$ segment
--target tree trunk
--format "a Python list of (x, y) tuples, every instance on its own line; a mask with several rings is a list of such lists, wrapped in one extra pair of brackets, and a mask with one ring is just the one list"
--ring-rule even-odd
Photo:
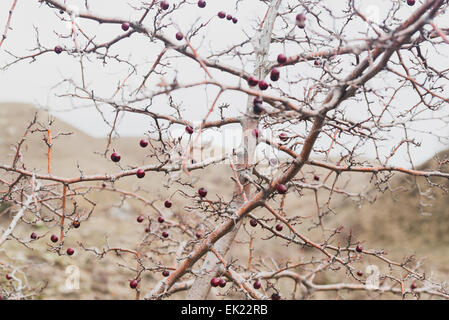
[[(271, 0), (268, 10), (263, 22), (263, 26), (256, 37), (253, 43), (256, 54), (256, 67), (253, 73), (263, 80), (269, 71), (267, 68), (267, 59), (271, 42), (272, 30), (282, 0)], [(208, 252), (201, 268), (200, 273), (195, 280), (186, 297), (187, 300), (206, 300), (211, 287), (210, 282), (213, 277), (217, 275), (217, 270), (220, 262), (212, 252)], [(235, 169), (239, 172), (240, 181), (244, 180), (240, 172), (244, 171), (250, 168), (253, 163), (252, 159), (255, 153), (256, 143), (250, 143), (255, 140), (252, 136), (252, 131), (258, 127), (258, 118), (245, 118), (242, 124), (243, 133), (241, 144), (243, 148), (243, 152), (238, 155), (238, 162)], [(233, 230), (217, 241), (214, 246), (215, 250), (223, 257), (227, 257), (229, 251), (241, 225), (242, 221), (240, 221)], [(235, 200), (231, 207), (237, 209), (245, 203), (238, 186), (235, 187)], [(247, 114), (253, 114), (253, 101), (254, 97), (249, 96), (247, 103)], [(252, 191), (249, 184), (243, 188), (247, 198), (251, 197)]]

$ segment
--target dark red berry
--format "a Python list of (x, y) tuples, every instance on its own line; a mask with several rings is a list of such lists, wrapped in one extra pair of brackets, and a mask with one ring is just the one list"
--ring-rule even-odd
[(58, 54), (62, 53), (63, 50), (61, 46), (55, 46), (54, 51), (54, 52)]
[(232, 21), (235, 25), (238, 21), (239, 20), (235, 17), (234, 18), (233, 16)]
[(212, 278), (210, 283), (211, 283), (212, 286), (215, 287), (219, 286), (220, 282), (220, 279), (218, 278), (214, 278), (216, 277)]
[(166, 208), (170, 208), (172, 206), (172, 202), (170, 200), (166, 200), (164, 203), (164, 205)]
[(268, 87), (269, 86), (268, 83), (263, 80), (260, 80), (259, 83), (259, 88), (262, 90), (266, 90)]
[(271, 297), (272, 300), (280, 300), (281, 298), (279, 294), (277, 293), (273, 293)]
[(6, 278), (7, 280), (11, 280), (12, 278), (13, 277), (8, 274), (6, 274)]
[(136, 175), (139, 179), (145, 177), (145, 170), (143, 169), (138, 169), (136, 173)]
[(359, 245), (357, 245), (356, 250), (357, 252), (361, 253), (363, 251), (363, 247)]
[(253, 285), (254, 289), (260, 289), (262, 285), (260, 281), (256, 280), (258, 281), (255, 281)]
[(283, 194), (285, 194), (287, 190), (287, 187), (283, 184), (278, 184), (276, 188), (278, 192), (278, 193)]
[(168, 277), (170, 274), (171, 273), (167, 270), (164, 270), (162, 273), (162, 274), (164, 277)]
[(38, 238), (36, 237), (38, 237), (36, 233), (32, 232), (34, 233), (31, 233), (30, 238), (34, 240)]
[(197, 239), (201, 239), (202, 236), (201, 233), (197, 232), (196, 233), (195, 235)]
[(287, 57), (283, 54), (279, 54), (277, 58), (277, 60), (279, 64), (283, 64), (287, 61)]
[(160, 223), (164, 223), (165, 221), (165, 219), (161, 216), (158, 217), (158, 222)]
[(248, 85), (251, 87), (253, 87), (257, 85), (258, 85), (259, 81), (254, 77), (253, 76), (249, 77), (248, 81)]
[(169, 7), (169, 3), (166, 1), (161, 1), (160, 5), (163, 10), (167, 10)]
[(192, 127), (190, 126), (186, 126), (186, 128), (185, 129), (188, 134), (193, 134), (194, 131)]
[(219, 280), (219, 285), (222, 289), (223, 288), (225, 287), (227, 282), (226, 281), (225, 279), (221, 278)]
[(184, 37), (183, 33), (179, 32), (177, 32), (176, 35), (175, 34), (177, 40), (180, 41), (181, 41)]
[(320, 66), (320, 61), (319, 60), (315, 60), (314, 63), (315, 66)]
[(127, 22), (123, 22), (125, 23), (122, 23), (121, 27), (123, 31), (128, 31), (130, 27), (130, 24)]
[(253, 101), (254, 106), (255, 105), (258, 104), (262, 105), (263, 103), (263, 99), (260, 97), (255, 97)]
[(315, 181), (319, 181), (320, 179), (321, 178), (317, 175), (314, 175), (314, 179)]
[(280, 140), (283, 141), (287, 141), (288, 139), (288, 137), (286, 133), (281, 133), (279, 136)]
[(301, 14), (298, 14), (296, 17), (296, 23), (298, 27), (302, 29), (305, 28), (305, 23), (306, 19), (305, 15)]
[(258, 224), (256, 219), (252, 219), (250, 220), (250, 224), (252, 227), (256, 227), (257, 225)]
[(273, 70), (272, 68), (270, 75), (270, 79), (273, 81), (278, 81), (280, 77), (280, 73), (278, 69), (274, 68)]
[(253, 129), (252, 133), (255, 138), (257, 139), (259, 137), (259, 133), (258, 129)]
[(359, 272), (358, 270), (356, 274), (361, 277), (362, 275), (363, 277), (363, 272), (359, 270)]
[(258, 114), (256, 115), (260, 115), (264, 110), (262, 106), (260, 105), (262, 104), (254, 104), (253, 107), (253, 113)]
[(119, 162), (121, 159), (121, 157), (119, 153), (115, 152), (114, 151), (111, 155), (111, 157), (110, 157), (113, 162)]
[(198, 7), (202, 8), (206, 7), (206, 1), (203, 0), (199, 0), (198, 3)]
[(198, 189), (198, 193), (200, 197), (206, 197), (206, 196), (208, 192), (205, 188), (201, 187), (203, 188)]
[(76, 220), (75, 219), (72, 223), (72, 226), (75, 228), (79, 228), (80, 226), (80, 221)]
[(407, 4), (410, 6), (416, 5), (415, 4), (415, 0), (407, 0)]
[(141, 147), (144, 148), (148, 146), (148, 141), (144, 139), (141, 139), (139, 144), (140, 144)]
[(67, 251), (66, 251), (69, 256), (73, 255), (75, 251), (73, 250), (75, 249), (69, 248), (68, 247)]
[(417, 286), (413, 281), (410, 286), (411, 289), (414, 290), (418, 287)]
[(58, 237), (56, 235), (52, 235), (50, 239), (53, 243), (56, 243), (58, 241)]
[(145, 230), (146, 233), (149, 233), (151, 231), (150, 227), (146, 227)]
[(283, 226), (281, 224), (277, 224), (276, 226), (276, 230), (279, 232), (283, 230)]
[(162, 231), (162, 237), (167, 238), (169, 236), (168, 232), (164, 231), (163, 233)]
[(144, 217), (142, 216), (138, 216), (136, 220), (137, 220), (138, 223), (140, 223), (144, 221)]
[(131, 280), (129, 284), (132, 289), (133, 289), (137, 288), (138, 284), (138, 281), (136, 280)]
[(232, 20), (233, 16), (232, 18), (232, 15), (228, 14), (226, 17), (227, 20)]
[(219, 13), (218, 11), (218, 16), (221, 20), (222, 19), (226, 17), (226, 13), (224, 11), (220, 11)]

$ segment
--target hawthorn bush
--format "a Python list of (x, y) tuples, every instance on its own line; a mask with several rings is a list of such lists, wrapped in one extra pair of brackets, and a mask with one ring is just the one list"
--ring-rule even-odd
[[(429, 277), (421, 268), (420, 262), (410, 257), (397, 261), (350, 233), (342, 237), (342, 228), (328, 224), (337, 213), (337, 197), (350, 199), (357, 203), (375, 200), (344, 176), (368, 175), (374, 191), (390, 191), (393, 175), (411, 176), (419, 198), (425, 199), (431, 189), (445, 188), (447, 159), (441, 159), (434, 170), (416, 170), (411, 150), (430, 134), (444, 140), (424, 125), (429, 119), (447, 125), (448, 37), (447, 0), (404, 1), (397, 0), (378, 2), (368, 8), (365, 1), (304, 0), (228, 1), (126, 1), (128, 13), (103, 14), (104, 3), (91, 1), (38, 0), (41, 10), (52, 11), (54, 18), (50, 26), (40, 27), (36, 18), (36, 45), (29, 54), (23, 54), (24, 48), (7, 49), (9, 60), (2, 63), (3, 70), (50, 56), (53, 64), (77, 63), (79, 74), (61, 80), (54, 89), (57, 96), (71, 101), (74, 109), (87, 104), (96, 108), (110, 128), (105, 149), (97, 155), (117, 165), (113, 172), (84, 175), (61, 177), (52, 173), (52, 149), (56, 137), (49, 124), (31, 121), (22, 139), (16, 145), (11, 163), (0, 164), (0, 193), (2, 204), (14, 213), (0, 232), (0, 247), (10, 240), (32, 247), (35, 241), (48, 241), (49, 250), (56, 255), (76, 256), (77, 250), (85, 250), (100, 258), (113, 252), (134, 257), (133, 279), (122, 279), (138, 299), (164, 299), (180, 291), (186, 299), (207, 299), (211, 288), (225, 298), (272, 299), (307, 298), (317, 292), (343, 290), (393, 294), (400, 297), (449, 298), (443, 281)], [(142, 203), (148, 210), (136, 218), (144, 236), (133, 248), (118, 247), (90, 248), (87, 239), (77, 247), (68, 247), (65, 240), (88, 224), (97, 204), (88, 198), (92, 192), (113, 192)], [(126, 161), (127, 155), (112, 147), (123, 114), (134, 114), (148, 119), (145, 137), (136, 140), (135, 148), (144, 150), (151, 164), (137, 165)], [(27, 135), (43, 134), (47, 149), (47, 173), (29, 169), (20, 152)], [(170, 195), (165, 200), (137, 190), (123, 190), (114, 186), (122, 179), (144, 179), (161, 172)], [(211, 192), (201, 182), (201, 174), (220, 174), (233, 191), (232, 196)], [(266, 247), (272, 241), (279, 251), (294, 248), (287, 262), (277, 262), (275, 257), (253, 256), (254, 246)], [(0, 49), (14, 36), (13, 19), (21, 19), (14, 0), (9, 13)], [(313, 197), (316, 205), (314, 214), (292, 208), (288, 202), (302, 201), (307, 194)], [(0, 289), (4, 298), (26, 298), (34, 295), (12, 285)], [(375, 279), (359, 268), (364, 258), (383, 266)], [(58, 234), (44, 234), (32, 228), (39, 223), (60, 229)], [(15, 235), (14, 230), (20, 224), (29, 224), (30, 236), (25, 239)], [(247, 260), (234, 259), (229, 253), (235, 245), (245, 252)], [(324, 273), (339, 274), (338, 281), (330, 283), (317, 280)], [(238, 142), (231, 147), (211, 145), (210, 139)], [(91, 204), (82, 216), (76, 204), (81, 198)], [(1, 270), (9, 275), (15, 267), (0, 262)], [(399, 157), (408, 159), (409, 166), (392, 165)], [(157, 282), (145, 282), (148, 273), (156, 274)], [(196, 19), (188, 26), (182, 21), (187, 15)], [(223, 30), (233, 42), (220, 42)], [(285, 278), (293, 280), (281, 288), (277, 281)], [(176, 210), (178, 215), (166, 216), (166, 210)], [(236, 241), (238, 233), (248, 241)], [(202, 116), (195, 122), (192, 113)]]

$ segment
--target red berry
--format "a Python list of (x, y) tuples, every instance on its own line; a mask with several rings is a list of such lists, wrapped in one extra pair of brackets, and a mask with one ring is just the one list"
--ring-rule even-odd
[(31, 232), (30, 238), (34, 240), (37, 239), (37, 234), (33, 232), (32, 234)]
[(356, 274), (361, 277), (362, 275), (363, 277), (363, 272), (359, 270), (359, 272), (358, 270)]
[(194, 131), (192, 127), (190, 126), (186, 126), (186, 128), (185, 129), (188, 134), (193, 134)]
[(314, 63), (315, 66), (319, 66), (320, 65), (320, 61), (319, 60), (315, 60)]
[(50, 239), (53, 243), (56, 243), (58, 241), (58, 237), (56, 235), (52, 235)]
[(288, 139), (288, 137), (286, 133), (281, 133), (279, 136), (280, 140), (283, 141), (287, 141)]
[(201, 233), (197, 232), (196, 233), (195, 235), (197, 239), (201, 239), (202, 236)]
[(132, 289), (133, 289), (137, 288), (138, 284), (138, 281), (136, 280), (131, 280), (129, 284)]
[(164, 223), (165, 221), (165, 219), (161, 216), (158, 217), (158, 222), (160, 223)]
[(277, 188), (278, 193), (283, 194), (285, 194), (287, 190), (287, 187), (283, 184), (278, 184), (276, 188)]
[(226, 13), (224, 11), (220, 11), (219, 13), (218, 11), (218, 16), (221, 20), (222, 19), (226, 17)]
[(298, 27), (302, 29), (305, 28), (305, 23), (306, 19), (305, 15), (301, 14), (298, 14), (296, 17), (296, 23)]
[(262, 90), (266, 90), (268, 87), (269, 86), (268, 83), (263, 80), (260, 80), (259, 83), (259, 88)]
[(225, 287), (227, 282), (226, 281), (225, 279), (221, 278), (219, 280), (219, 285), (222, 289), (223, 288)]
[(320, 177), (316, 175), (314, 175), (314, 179), (315, 181), (319, 181), (320, 179)]
[(8, 274), (6, 274), (6, 278), (7, 280), (11, 280), (12, 278), (13, 277)]
[(251, 76), (251, 78), (250, 76), (248, 80), (248, 84), (251, 88), (252, 87), (256, 86), (259, 82), (255, 77)]
[(110, 157), (113, 162), (119, 162), (121, 159), (121, 157), (119, 153), (115, 152), (114, 151), (111, 155), (111, 157)]
[(150, 227), (146, 227), (145, 230), (146, 233), (149, 233), (151, 231)]
[(62, 53), (63, 50), (61, 46), (55, 46), (54, 51), (54, 52), (58, 54)]
[(227, 20), (232, 20), (233, 19), (232, 15), (228, 14), (226, 17)]
[(200, 197), (206, 197), (206, 196), (208, 192), (205, 188), (201, 187), (203, 188), (198, 189), (198, 193)]
[(183, 33), (179, 32), (177, 32), (176, 35), (175, 34), (177, 40), (180, 41), (181, 41), (184, 37)]
[(138, 169), (136, 173), (137, 177), (140, 179), (144, 177), (145, 177), (145, 170), (141, 169)]
[(272, 68), (270, 75), (270, 79), (273, 81), (278, 81), (280, 76), (280, 73), (278, 69), (274, 68), (273, 70)]
[(172, 202), (170, 200), (166, 200), (164, 203), (164, 205), (166, 208), (170, 208), (172, 206)]
[(287, 57), (283, 54), (279, 54), (277, 58), (277, 60), (279, 64), (283, 64), (287, 61)]
[(162, 233), (162, 237), (166, 238), (170, 235), (165, 231), (163, 232)]
[(130, 24), (127, 22), (123, 22), (125, 23), (122, 23), (121, 27), (123, 31), (128, 31), (130, 27)]
[(140, 144), (141, 147), (144, 148), (148, 146), (148, 141), (144, 139), (141, 139), (139, 144)]
[(163, 10), (167, 10), (169, 7), (169, 3), (166, 1), (161, 1), (160, 5)]
[(206, 1), (203, 0), (199, 0), (198, 3), (198, 7), (202, 8), (206, 7)]
[(250, 226), (251, 224), (251, 227), (257, 227), (257, 220), (256, 219), (253, 219), (249, 220), (249, 222)]
[(359, 245), (357, 245), (356, 250), (357, 252), (361, 253), (363, 251), (363, 247)]
[(260, 105), (262, 104), (254, 104), (253, 107), (253, 113), (258, 114), (256, 115), (260, 115), (264, 110), (262, 106)]
[(136, 220), (137, 220), (138, 223), (140, 223), (144, 221), (144, 217), (142, 216), (138, 216)]
[(72, 223), (72, 226), (75, 228), (79, 228), (80, 226), (80, 221), (76, 220), (75, 219)]
[(259, 137), (259, 133), (258, 129), (253, 129), (252, 133), (254, 137), (255, 135), (256, 139)]
[(233, 16), (232, 21), (235, 25), (238, 21), (239, 20), (235, 17), (234, 18)]
[(416, 5), (415, 4), (415, 0), (407, 0), (407, 4), (410, 6)]
[(276, 230), (279, 232), (283, 230), (283, 226), (281, 224), (277, 224), (276, 226)]
[(164, 270), (162, 273), (162, 274), (164, 277), (168, 277), (170, 274), (171, 273), (167, 270)]
[(73, 250), (75, 249), (69, 248), (68, 247), (67, 251), (66, 251), (69, 256), (73, 255), (75, 251)]
[(212, 278), (210, 283), (211, 283), (212, 286), (215, 287), (219, 286), (220, 282), (220, 279), (218, 278), (214, 278), (216, 277)]
[(253, 285), (254, 289), (260, 289), (261, 287), (261, 282), (257, 280), (258, 281), (255, 281)]
[(418, 287), (417, 286), (413, 281), (410, 286), (411, 289), (414, 290)]
[(272, 300), (280, 300), (281, 297), (280, 296), (278, 293), (273, 293), (271, 297)]

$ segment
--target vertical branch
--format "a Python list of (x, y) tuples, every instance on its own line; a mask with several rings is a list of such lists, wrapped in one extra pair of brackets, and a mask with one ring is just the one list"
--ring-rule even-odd
[(63, 243), (64, 231), (64, 225), (66, 209), (66, 199), (67, 185), (65, 184), (63, 184), (63, 188), (62, 203), (62, 212), (60, 224), (60, 245), (64, 244)]
[(0, 47), (1, 47), (5, 40), (7, 36), (8, 29), (9, 29), (12, 16), (13, 13), (17, 3), (17, 0), (14, 0), (11, 9), (9, 10), (9, 14), (7, 22), (5, 28), (4, 32), (1, 39), (0, 40)]
[(51, 172), (51, 152), (52, 142), (51, 131), (49, 128), (47, 131), (48, 136), (47, 141), (48, 148), (47, 157), (48, 166), (47, 171), (50, 176)]
[[(255, 40), (254, 46), (256, 55), (256, 66), (254, 72), (260, 79), (264, 78), (269, 71), (266, 66), (274, 24), (282, 0), (271, 0), (261, 29)], [(199, 273), (188, 293), (186, 299), (191, 300), (205, 300), (210, 290), (210, 281), (216, 274), (216, 267), (219, 262), (215, 254), (209, 251)], [(244, 151), (240, 153), (236, 169), (242, 181), (245, 181), (244, 174), (252, 164), (252, 156), (255, 151), (256, 144), (252, 143), (252, 131), (258, 127), (259, 120), (246, 117), (242, 122), (242, 128), (243, 132), (241, 145)], [(214, 246), (218, 254), (225, 257), (229, 250), (238, 232), (240, 226), (242, 222), (240, 221), (232, 230), (216, 242)], [(244, 194), (239, 190), (239, 183), (236, 182), (234, 197), (235, 200), (230, 204), (231, 208), (237, 209), (242, 206), (251, 194), (251, 186), (248, 184), (244, 186)], [(247, 105), (247, 114), (252, 114), (253, 97), (248, 96)]]

